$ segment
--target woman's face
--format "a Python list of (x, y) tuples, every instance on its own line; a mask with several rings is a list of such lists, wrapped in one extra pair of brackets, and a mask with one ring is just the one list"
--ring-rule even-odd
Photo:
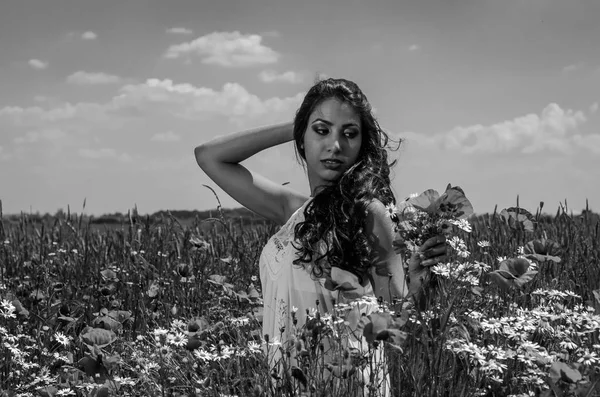
[(308, 176), (311, 192), (313, 196), (317, 187), (330, 184), (340, 178), (345, 171), (357, 162), (363, 140), (360, 116), (350, 105), (335, 98), (329, 98), (317, 105), (308, 120), (307, 128), (303, 137), (303, 143)]

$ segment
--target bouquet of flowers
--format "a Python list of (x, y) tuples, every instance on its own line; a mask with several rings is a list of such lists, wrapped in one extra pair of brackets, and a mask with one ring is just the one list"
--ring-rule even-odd
[[(417, 280), (427, 279), (428, 267), (408, 268), (410, 261), (414, 254), (420, 254), (419, 249), (429, 238), (441, 235), (450, 236), (454, 225), (463, 230), (470, 232), (470, 225), (467, 219), (473, 212), (473, 207), (460, 187), (449, 184), (441, 196), (436, 190), (430, 189), (418, 195), (414, 195), (401, 202), (395, 207), (388, 207), (391, 217), (395, 224), (395, 231), (397, 235), (394, 245), (396, 252), (402, 255), (407, 268), (410, 281), (410, 292), (414, 292), (423, 284)], [(465, 257), (469, 255), (464, 243), (460, 238), (448, 241), (457, 252), (459, 256)]]

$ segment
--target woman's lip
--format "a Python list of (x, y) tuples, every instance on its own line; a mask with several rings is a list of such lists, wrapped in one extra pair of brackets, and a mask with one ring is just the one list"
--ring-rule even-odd
[(338, 161), (331, 161), (323, 160), (321, 161), (325, 168), (333, 170), (336, 170), (340, 168), (343, 164), (342, 162)]
[(320, 161), (322, 162), (337, 163), (341, 164), (344, 163), (340, 160), (336, 159), (325, 159)]

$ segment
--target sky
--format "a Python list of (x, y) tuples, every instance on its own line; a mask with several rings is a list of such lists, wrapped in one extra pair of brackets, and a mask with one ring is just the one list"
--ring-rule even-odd
[[(126, 211), (136, 206), (141, 214), (170, 209), (202, 210), (217, 207), (216, 199), (206, 185), (215, 188), (224, 207), (240, 206), (205, 176), (194, 160), (193, 147), (218, 135), (290, 120), (316, 76), (341, 77), (355, 81), (368, 97), (384, 130), (403, 141), (400, 150), (389, 153), (398, 162), (392, 171), (393, 188), (398, 200), (430, 188), (442, 192), (448, 184), (461, 186), (479, 214), (517, 205), (535, 212), (541, 200), (551, 214), (567, 199), (568, 208), (578, 214), (588, 198), (591, 210), (600, 211), (600, 23), (600, 2), (596, 0), (416, 0), (314, 0), (292, 1), (268, 0), (173, 1), (145, 0), (56, 0), (50, 1), (8, 0), (0, 2), (0, 197), (4, 213), (75, 211), (95, 215)], [(248, 168), (309, 195), (308, 180), (289, 143), (262, 152), (243, 162)]]

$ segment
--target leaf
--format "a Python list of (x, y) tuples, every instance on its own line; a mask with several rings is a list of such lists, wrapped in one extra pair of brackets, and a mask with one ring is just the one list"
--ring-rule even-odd
[(357, 275), (353, 273), (335, 266), (331, 268), (331, 273), (325, 282), (325, 288), (332, 291), (340, 290), (345, 298), (352, 299), (358, 298), (367, 295), (371, 287), (369, 281), (365, 277), (365, 282), (361, 284)]
[(564, 362), (556, 361), (551, 364), (549, 372), (549, 377), (556, 382), (556, 381), (560, 379), (566, 382), (571, 383), (575, 383), (581, 380), (582, 376), (580, 372), (571, 365)]
[(102, 368), (98, 361), (93, 358), (89, 356), (85, 356), (77, 362), (78, 368), (83, 370), (87, 376), (93, 377), (96, 373), (100, 373)]
[(227, 278), (226, 276), (218, 275), (211, 275), (208, 277), (208, 281), (214, 284), (217, 284), (222, 285), (226, 282)]
[(14, 307), (15, 307), (15, 311), (17, 315), (25, 317), (28, 317), (29, 315), (29, 311), (23, 307), (22, 303), (17, 299), (15, 299), (11, 302)]
[(307, 386), (308, 380), (306, 376), (302, 370), (296, 366), (291, 367), (291, 375), (299, 381), (305, 387)]
[(41, 397), (55, 397), (59, 390), (54, 386), (46, 386), (36, 390), (38, 391)]

